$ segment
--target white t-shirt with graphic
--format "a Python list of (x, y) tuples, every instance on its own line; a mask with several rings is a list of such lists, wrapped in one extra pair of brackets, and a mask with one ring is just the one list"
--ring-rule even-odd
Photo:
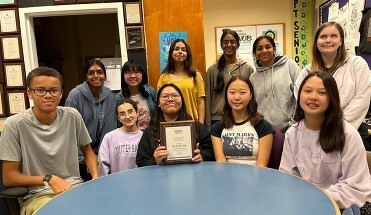
[(230, 128), (227, 129), (222, 126), (220, 121), (216, 123), (212, 126), (210, 131), (211, 135), (222, 139), (223, 151), (226, 157), (227, 162), (240, 163), (245, 164), (256, 165), (256, 161), (258, 153), (259, 145), (259, 138), (260, 138), (275, 131), (270, 124), (266, 120), (261, 120), (256, 126), (252, 126), (250, 121), (247, 120), (240, 123), (237, 123)]
[(143, 131), (144, 131), (144, 129), (148, 127), (150, 123), (151, 116), (150, 115), (150, 111), (147, 103), (147, 99), (145, 98), (140, 94), (139, 94), (135, 96), (130, 96), (130, 100), (131, 99), (137, 104), (138, 108), (139, 117), (138, 118), (138, 128)]

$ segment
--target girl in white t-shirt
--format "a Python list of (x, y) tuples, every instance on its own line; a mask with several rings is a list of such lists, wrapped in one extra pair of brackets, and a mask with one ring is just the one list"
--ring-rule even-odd
[(263, 119), (263, 115), (257, 112), (257, 104), (255, 99), (252, 85), (248, 78), (244, 76), (233, 76), (227, 84), (225, 94), (225, 101), (226, 99), (222, 120), (212, 125), (210, 132), (215, 156), (217, 162), (230, 162), (248, 164), (267, 167), (269, 160), (272, 146), (274, 129), (272, 127), (268, 122)]

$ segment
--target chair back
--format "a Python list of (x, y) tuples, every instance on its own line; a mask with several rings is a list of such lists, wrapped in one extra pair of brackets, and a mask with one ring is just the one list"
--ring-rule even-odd
[[(0, 210), (2, 215), (9, 215), (11, 214), (10, 211), (8, 204), (6, 200), (6, 198), (2, 197), (0, 197)], [(2, 173), (2, 160), (0, 160), (0, 190), (4, 190), (5, 188), (4, 184), (3, 186)]]
[(272, 125), (272, 126), (275, 131), (274, 135), (273, 136), (273, 140), (271, 152), (269, 161), (268, 166), (269, 168), (278, 169), (280, 164), (283, 148), (284, 139), (284, 135), (281, 131), (277, 126)]

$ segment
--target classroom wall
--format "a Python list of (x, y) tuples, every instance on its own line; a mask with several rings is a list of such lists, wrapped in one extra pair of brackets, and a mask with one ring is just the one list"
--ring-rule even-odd
[(203, 0), (204, 33), (205, 47), (206, 69), (216, 61), (215, 31), (215, 27), (224, 26), (245, 25), (254, 24), (285, 23), (285, 54), (292, 58), (292, 4), (293, 0), (274, 0), (267, 2), (263, 2), (260, 0), (231, 0), (227, 1), (223, 0)]

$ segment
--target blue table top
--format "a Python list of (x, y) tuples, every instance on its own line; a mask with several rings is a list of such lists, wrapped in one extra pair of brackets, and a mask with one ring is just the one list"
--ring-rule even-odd
[(185, 215), (198, 214), (263, 214), (288, 215), (292, 214), (309, 215), (319, 214), (324, 215), (337, 214), (334, 204), (324, 192), (315, 186), (297, 177), (272, 169), (253, 166), (226, 163), (204, 162), (197, 164), (186, 164), (167, 166), (153, 166), (120, 172), (85, 183), (56, 197), (39, 210), (38, 215), (49, 214), (57, 215), (62, 214), (121, 214), (140, 215), (147, 214), (160, 215), (169, 214)]

